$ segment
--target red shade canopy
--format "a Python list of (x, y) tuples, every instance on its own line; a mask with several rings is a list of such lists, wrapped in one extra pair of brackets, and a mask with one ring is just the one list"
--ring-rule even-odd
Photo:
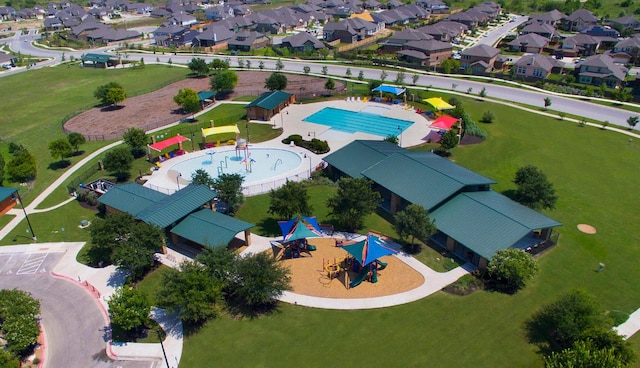
[(455, 118), (450, 116), (444, 115), (439, 117), (429, 126), (446, 130), (450, 130), (453, 125), (457, 123), (459, 119)]
[(181, 143), (185, 141), (190, 141), (190, 139), (182, 136), (181, 135), (177, 135), (171, 138), (149, 145), (149, 147), (159, 152), (170, 146)]

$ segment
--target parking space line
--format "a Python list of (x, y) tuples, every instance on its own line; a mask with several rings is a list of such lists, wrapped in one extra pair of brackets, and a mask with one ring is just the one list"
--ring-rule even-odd
[(4, 264), (0, 269), (0, 274), (2, 274), (2, 272), (6, 266), (10, 263), (12, 259), (15, 254), (16, 253), (12, 253), (10, 257)]
[(16, 275), (27, 274), (35, 274), (43, 263), (49, 253), (45, 253), (44, 255), (40, 254), (37, 256), (32, 258), (30, 254), (29, 257), (22, 265), (16, 273)]

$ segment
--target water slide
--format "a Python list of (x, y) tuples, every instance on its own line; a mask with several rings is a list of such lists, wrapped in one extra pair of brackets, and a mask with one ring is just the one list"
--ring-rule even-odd
[(367, 266), (368, 267), (363, 267), (356, 277), (349, 283), (350, 288), (356, 287), (366, 279), (369, 272), (369, 267)]

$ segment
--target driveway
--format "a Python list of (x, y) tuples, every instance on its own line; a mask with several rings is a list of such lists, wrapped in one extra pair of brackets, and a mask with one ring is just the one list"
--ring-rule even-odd
[(89, 293), (73, 282), (51, 276), (49, 272), (62, 257), (64, 252), (50, 252), (46, 249), (42, 248), (34, 251), (0, 254), (0, 288), (9, 289), (15, 288), (29, 292), (41, 302), (41, 323), (45, 333), (45, 368), (73, 367), (94, 368), (150, 368), (155, 367), (156, 362), (134, 361), (113, 361), (106, 354), (105, 350), (108, 332), (104, 314), (98, 304)]

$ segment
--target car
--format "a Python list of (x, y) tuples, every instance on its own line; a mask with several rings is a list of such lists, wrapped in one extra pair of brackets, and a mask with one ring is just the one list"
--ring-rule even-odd
[(12, 68), (11, 64), (4, 64), (3, 63), (2, 68), (6, 69), (10, 69)]

